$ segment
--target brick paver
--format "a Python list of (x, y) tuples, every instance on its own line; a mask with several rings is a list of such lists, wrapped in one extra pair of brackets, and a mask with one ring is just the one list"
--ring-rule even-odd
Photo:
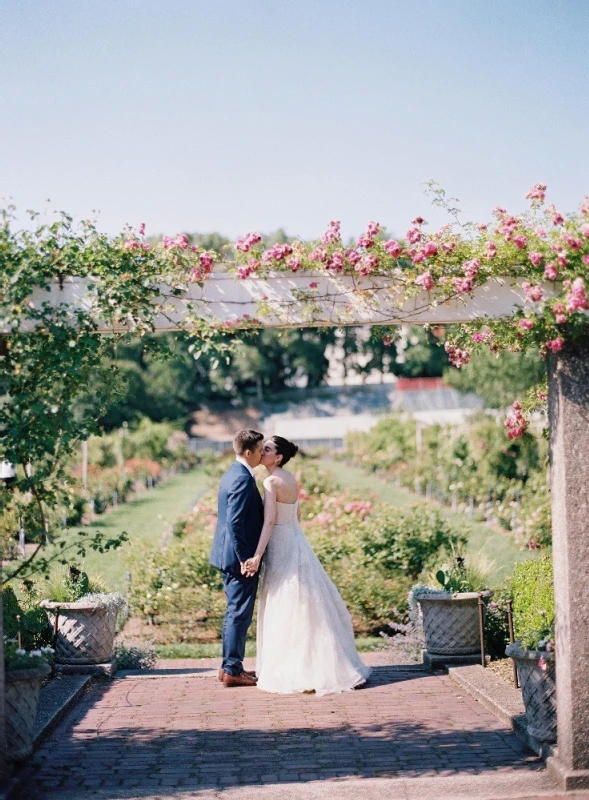
[[(170, 677), (129, 677), (94, 686), (36, 754), (36, 765), (22, 775), (24, 786), (21, 796), (27, 800), (57, 799), (72, 789), (111, 791), (139, 788), (146, 794), (169, 794), (193, 789), (327, 779), (425, 776), (496, 773), (506, 770), (542, 770), (542, 763), (494, 716), (445, 675), (434, 675), (400, 666), (376, 666), (367, 687), (336, 696), (272, 695), (253, 688), (225, 689), (209, 670), (201, 677), (174, 674)], [(365, 660), (379, 661), (376, 655)]]

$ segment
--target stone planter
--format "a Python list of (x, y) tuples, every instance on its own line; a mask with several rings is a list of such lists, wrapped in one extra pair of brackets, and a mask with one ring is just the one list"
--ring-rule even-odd
[(36, 668), (7, 671), (5, 675), (5, 718), (7, 753), (9, 760), (18, 761), (25, 759), (32, 753), (32, 747), (40, 686), (42, 682), (51, 672), (51, 667), (47, 664), (43, 664)]
[(86, 602), (82, 599), (71, 603), (61, 603), (44, 600), (40, 605), (47, 610), (52, 625), (54, 628), (56, 615), (58, 619), (57, 636), (55, 646), (55, 659), (57, 664), (72, 665), (84, 665), (103, 664), (111, 661), (117, 614), (117, 609), (110, 606)]
[[(552, 743), (556, 742), (556, 682), (554, 653), (528, 650), (524, 650), (519, 644), (509, 644), (506, 650), (506, 655), (512, 658), (516, 664), (524, 705), (528, 733), (540, 742)], [(540, 657), (544, 659), (545, 669), (539, 666)]]
[[(478, 603), (479, 594), (474, 592), (470, 593), (459, 593), (453, 596), (425, 596), (416, 598), (421, 608), (426, 645), (428, 655), (434, 659), (473, 656), (480, 654), (481, 646), (480, 637)], [(493, 595), (490, 591), (482, 593), (485, 599)]]

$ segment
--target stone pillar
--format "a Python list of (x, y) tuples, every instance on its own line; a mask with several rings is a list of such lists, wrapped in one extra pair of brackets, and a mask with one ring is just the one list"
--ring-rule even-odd
[(2, 571), (1, 560), (3, 555), (0, 548), (0, 787), (7, 772), (6, 751), (5, 728), (4, 682), (4, 662), (3, 639), (2, 591)]
[(589, 453), (589, 336), (567, 346), (557, 355), (550, 356), (548, 365), (552, 511), (554, 576), (555, 580), (557, 706), (558, 737), (557, 755), (548, 759), (547, 766), (561, 781), (567, 790), (589, 787)]

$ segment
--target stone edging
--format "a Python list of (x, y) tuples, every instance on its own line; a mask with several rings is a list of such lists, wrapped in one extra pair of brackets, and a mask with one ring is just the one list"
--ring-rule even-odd
[(525, 719), (524, 707), (520, 690), (508, 684), (488, 669), (484, 669), (480, 664), (460, 667), (449, 667), (448, 672), (449, 676), (460, 685), (495, 715), (511, 728), (517, 737), (531, 750), (545, 761), (550, 756), (555, 756), (555, 748), (545, 743), (540, 742), (528, 734)]

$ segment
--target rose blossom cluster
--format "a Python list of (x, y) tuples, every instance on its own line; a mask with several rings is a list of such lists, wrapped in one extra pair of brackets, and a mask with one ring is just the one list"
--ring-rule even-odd
[(574, 312), (588, 309), (586, 290), (584, 282), (582, 278), (578, 276), (572, 283), (566, 299), (566, 310), (572, 313)]
[(453, 345), (449, 342), (445, 342), (444, 347), (445, 350), (448, 355), (449, 360), (452, 365), (458, 368), (466, 365), (470, 360), (470, 353), (460, 348)]
[(362, 256), (355, 266), (355, 270), (362, 276), (366, 276), (375, 270), (379, 265), (379, 259), (377, 255), (367, 254)]
[(494, 335), (491, 331), (486, 330), (482, 331), (475, 332), (472, 336), (472, 341), (476, 343), (485, 343), (493, 339)]
[(260, 261), (254, 258), (249, 258), (247, 265), (243, 265), (239, 266), (237, 273), (238, 278), (244, 280), (250, 277), (251, 274), (255, 272), (259, 269), (261, 265)]
[(367, 516), (372, 512), (373, 504), (369, 501), (354, 500), (346, 503), (343, 508), (344, 512), (348, 514), (353, 514), (363, 518)]
[(263, 253), (262, 257), (262, 261), (266, 263), (273, 262), (279, 263), (279, 262), (284, 260), (293, 253), (293, 247), (289, 244), (285, 243), (283, 244), (275, 244)]
[(543, 299), (543, 290), (542, 286), (538, 285), (533, 285), (528, 282), (523, 282), (522, 287), (526, 295), (526, 299), (532, 302), (541, 302)]
[(432, 276), (429, 270), (419, 275), (415, 280), (415, 284), (421, 286), (425, 290), (430, 291), (435, 285), (435, 283)]
[(547, 185), (538, 183), (531, 187), (526, 195), (526, 199), (532, 200), (532, 207), (537, 207), (543, 204), (545, 199)]
[(508, 415), (504, 422), (504, 424), (507, 430), (508, 437), (510, 440), (521, 437), (529, 425), (529, 421), (524, 416), (522, 412), (522, 407), (520, 401), (515, 401), (512, 406), (513, 412), (512, 414)]
[(326, 245), (338, 243), (341, 239), (340, 228), (341, 222), (334, 220), (330, 222), (328, 228), (325, 232), (322, 237), (322, 242)]
[(554, 353), (558, 353), (562, 348), (564, 344), (564, 341), (562, 337), (558, 337), (553, 340), (549, 341), (545, 343), (544, 347)]
[(260, 234), (256, 232), (249, 232), (242, 238), (238, 239), (235, 246), (237, 250), (241, 252), (246, 253), (254, 246), (262, 241), (262, 238)]

